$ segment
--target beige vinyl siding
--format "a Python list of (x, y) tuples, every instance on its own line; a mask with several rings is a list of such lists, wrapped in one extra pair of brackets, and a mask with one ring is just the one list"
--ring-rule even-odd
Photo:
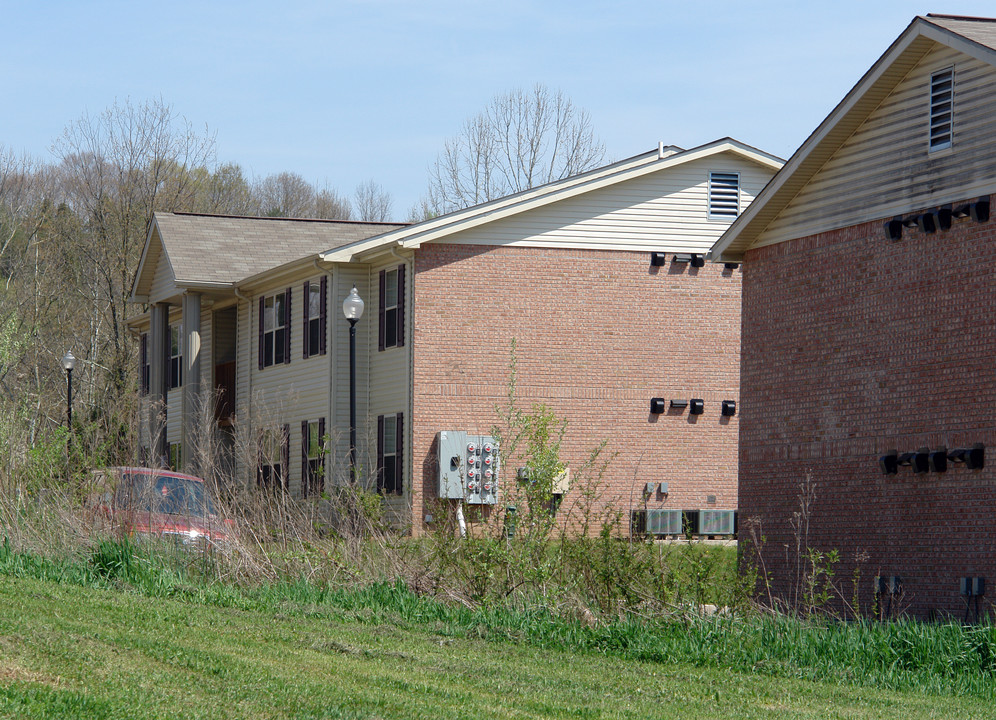
[(149, 302), (153, 303), (162, 301), (175, 296), (179, 293), (169, 263), (158, 242), (158, 238), (152, 242), (160, 249), (156, 254), (155, 268), (150, 291)]
[(740, 174), (741, 213), (770, 179), (774, 172), (731, 152), (724, 152), (602, 188), (449, 236), (439, 241), (448, 243), (601, 249), (650, 250), (680, 252), (706, 252), (726, 229), (733, 219), (709, 219), (708, 214), (709, 172), (731, 172)]
[[(294, 280), (267, 287), (252, 295), (251, 313), (245, 313), (245, 322), (240, 321), (244, 340), (240, 343), (239, 362), (237, 369), (239, 412), (250, 403), (251, 426), (256, 431), (266, 428), (278, 428), (285, 424), (290, 425), (289, 487), (293, 495), (298, 496), (301, 491), (301, 422), (315, 420), (325, 417), (328, 424), (329, 373), (328, 369), (329, 355), (318, 355), (305, 359), (303, 355), (303, 285), (305, 280), (317, 281), (317, 276), (307, 275)], [(258, 364), (258, 322), (259, 298), (282, 292), (291, 288), (290, 363), (270, 366), (260, 370)], [(334, 316), (328, 313), (330, 323)], [(245, 304), (240, 305), (240, 315)]]
[[(412, 422), (409, 399), (411, 386), (410, 363), (412, 340), (412, 307), (414, 275), (411, 264), (395, 257), (370, 266), (371, 307), (371, 330), (368, 337), (370, 357), (370, 391), (368, 424), (370, 429), (372, 468), (376, 466), (377, 416), (403, 413), (403, 427), (404, 439), (402, 464), (404, 493), (400, 496), (394, 495), (384, 496), (388, 522), (396, 523), (408, 521), (408, 511), (411, 470), (411, 426)], [(379, 274), (381, 270), (390, 271), (402, 264), (406, 266), (405, 283), (404, 346), (378, 351), (379, 305)]]
[[(944, 46), (935, 46), (826, 163), (823, 167), (761, 234), (753, 246), (768, 245), (805, 235), (848, 226), (935, 205), (968, 199), (996, 188), (996, 146), (990, 141), (996, 126), (996, 95), (992, 91), (996, 78), (995, 68)], [(929, 95), (931, 74), (954, 64), (954, 141), (951, 149), (929, 152)]]
[(349, 324), (342, 314), (342, 303), (355, 283), (359, 295), (364, 301), (364, 314), (356, 324), (357, 452), (357, 466), (362, 479), (369, 480), (376, 465), (376, 416), (371, 430), (367, 411), (369, 397), (367, 392), (371, 352), (377, 352), (377, 284), (370, 284), (370, 272), (368, 266), (344, 264), (337, 266), (329, 286), (329, 324), (328, 333), (331, 362), (333, 417), (329, 419), (327, 428), (332, 440), (330, 471), (333, 482), (342, 483), (349, 480)]

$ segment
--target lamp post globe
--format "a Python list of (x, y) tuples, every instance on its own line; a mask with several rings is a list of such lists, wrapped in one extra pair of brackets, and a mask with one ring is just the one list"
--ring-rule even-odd
[(352, 289), (343, 302), (342, 306), (344, 315), (346, 319), (353, 323), (361, 318), (364, 310), (365, 303), (359, 295), (354, 284)]
[(349, 452), (351, 479), (355, 483), (356, 477), (356, 351), (355, 328), (356, 323), (362, 316), (364, 308), (364, 301), (360, 297), (354, 284), (352, 289), (343, 302), (343, 314), (350, 324), (349, 349), (349, 383), (350, 405), (350, 429)]
[(61, 360), (61, 364), (67, 375), (67, 427), (68, 431), (67, 440), (67, 456), (71, 456), (72, 438), (72, 408), (73, 404), (72, 387), (72, 373), (77, 361), (71, 350), (65, 354)]

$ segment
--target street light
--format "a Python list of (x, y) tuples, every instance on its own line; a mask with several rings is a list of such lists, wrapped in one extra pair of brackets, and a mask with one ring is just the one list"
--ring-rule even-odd
[(72, 373), (77, 360), (70, 349), (61, 360), (62, 366), (66, 372), (67, 376), (67, 424), (69, 432), (67, 439), (67, 452), (71, 452), (72, 432)]
[(352, 481), (356, 481), (356, 385), (355, 381), (356, 371), (355, 323), (362, 317), (365, 302), (359, 297), (355, 284), (343, 303), (343, 314), (350, 324), (350, 340), (349, 344), (350, 360), (350, 430), (349, 453)]

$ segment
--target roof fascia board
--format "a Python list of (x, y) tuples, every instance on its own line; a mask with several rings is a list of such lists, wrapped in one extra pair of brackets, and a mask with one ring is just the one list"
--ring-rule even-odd
[(618, 172), (620, 168), (637, 167), (648, 162), (652, 162), (658, 158), (658, 149), (583, 174), (574, 176), (506, 196), (498, 199), (459, 210), (429, 220), (392, 231), (321, 254), (324, 261), (331, 262), (349, 261), (352, 256), (373, 247), (410, 236), (413, 229), (417, 234), (426, 233), (439, 229), (461, 224), (465, 219), (488, 213), (511, 204), (519, 203), (526, 199), (551, 194), (580, 183), (611, 173)]
[[(366, 251), (386, 246), (392, 242), (405, 249), (417, 249), (423, 243), (521, 213), (547, 204), (670, 168), (723, 152), (732, 152), (764, 166), (777, 170), (782, 165), (779, 159), (731, 139), (724, 139), (661, 158), (657, 153), (640, 156), (642, 162), (629, 164), (623, 167), (609, 165), (606, 172), (576, 176), (569, 186), (545, 187), (542, 192), (514, 195), (493, 206), (476, 206), (443, 224), (428, 223), (414, 226), (380, 236), (367, 247), (348, 246), (323, 254), (322, 259), (331, 262), (348, 262), (361, 256), (366, 257)], [(422, 228), (413, 234), (412, 229)]]
[(278, 284), (326, 272), (327, 268), (316, 267), (316, 262), (321, 262), (321, 258), (316, 255), (308, 255), (308, 256), (294, 260), (277, 267), (256, 274), (231, 285), (233, 290), (246, 291), (252, 292), (260, 287), (264, 287), (273, 284)]
[(176, 277), (168, 257), (156, 214), (154, 213), (152, 221), (145, 243), (130, 295), (130, 302), (147, 302), (148, 294), (138, 295), (136, 294), (144, 273), (148, 253), (154, 236), (158, 236), (161, 249), (161, 257), (165, 257), (171, 273)]
[(557, 193), (555, 197), (534, 198), (520, 204), (507, 207), (495, 212), (469, 219), (460, 223), (458, 227), (448, 227), (417, 235), (400, 242), (404, 248), (418, 248), (421, 244), (455, 232), (467, 230), (489, 222), (524, 212), (549, 203), (563, 200), (588, 192), (597, 190), (617, 183), (627, 181), (723, 152), (731, 152), (745, 157), (777, 171), (782, 165), (764, 154), (729, 141), (721, 141), (716, 144), (712, 144), (665, 157), (648, 164), (607, 176), (603, 176), (583, 184), (578, 184)]
[[(868, 93), (882, 77), (920, 36), (928, 36), (923, 32), (928, 22), (918, 16), (873, 65), (768, 183), (749, 206), (731, 225), (715, 244), (710, 252), (710, 257), (720, 261), (742, 257), (745, 248), (734, 249), (732, 254), (727, 254), (728, 249), (753, 223), (762, 210), (779, 192), (849, 113), (866, 97)], [(764, 228), (755, 228), (754, 236), (747, 236), (751, 243)], [(786, 198), (782, 206), (787, 205), (791, 198)], [(941, 42), (946, 42), (949, 38), (945, 37)]]

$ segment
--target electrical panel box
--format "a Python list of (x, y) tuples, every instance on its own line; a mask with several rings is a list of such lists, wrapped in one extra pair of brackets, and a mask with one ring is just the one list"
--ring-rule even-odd
[(469, 504), (483, 504), (492, 505), (496, 503), (500, 470), (500, 456), (498, 444), (492, 436), (472, 434), (462, 431), (440, 431), (437, 436), (439, 477), (438, 494), (440, 498), (462, 499)]
[(646, 533), (654, 535), (681, 535), (683, 530), (682, 525), (682, 510), (660, 509), (648, 509), (646, 512)]

